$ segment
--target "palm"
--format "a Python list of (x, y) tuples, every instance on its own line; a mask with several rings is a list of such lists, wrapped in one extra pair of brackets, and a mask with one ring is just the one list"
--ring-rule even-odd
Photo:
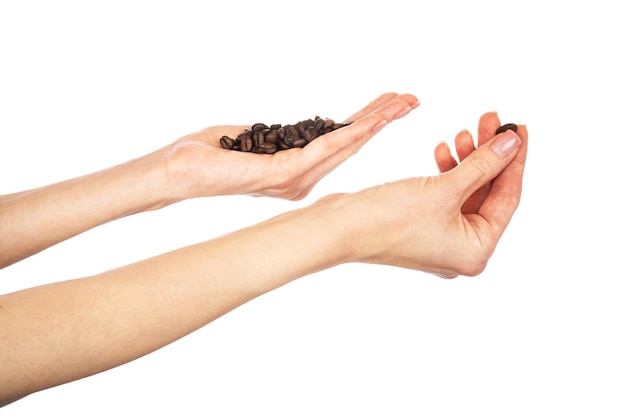
[(350, 125), (320, 136), (303, 148), (294, 148), (270, 154), (257, 154), (223, 149), (220, 144), (220, 138), (225, 135), (232, 138), (236, 137), (245, 129), (251, 127), (246, 125), (214, 126), (182, 138), (173, 145), (169, 155), (177, 183), (185, 185), (185, 189), (182, 193), (187, 196), (201, 196), (231, 194), (242, 194), (277, 197), (295, 200), (305, 197), (319, 180), (360, 149), (376, 132), (375, 127), (382, 121), (390, 122), (403, 116), (419, 104), (414, 96), (389, 93), (381, 96), (347, 119), (355, 122)]

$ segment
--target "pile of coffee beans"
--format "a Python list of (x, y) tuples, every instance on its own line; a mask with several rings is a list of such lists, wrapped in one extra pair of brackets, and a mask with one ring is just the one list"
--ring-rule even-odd
[(513, 130), (511, 131), (517, 132), (517, 125), (513, 123), (508, 123), (501, 126), (497, 129), (495, 133), (496, 135), (504, 132), (508, 130)]
[(348, 125), (353, 122), (337, 123), (330, 119), (317, 116), (313, 119), (304, 120), (292, 125), (283, 125), (279, 124), (267, 125), (263, 123), (256, 123), (252, 125), (250, 129), (245, 130), (235, 138), (224, 136), (220, 137), (220, 144), (225, 149), (262, 154), (272, 154), (278, 151), (293, 148), (301, 148), (305, 146), (316, 138), (327, 133)]

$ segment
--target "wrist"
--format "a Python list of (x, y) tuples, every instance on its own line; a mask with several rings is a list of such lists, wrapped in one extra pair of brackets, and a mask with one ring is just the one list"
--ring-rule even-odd
[(162, 156), (162, 150), (159, 151), (134, 159), (103, 171), (100, 175), (108, 176), (109, 180), (101, 184), (102, 189), (113, 188), (118, 190), (117, 196), (112, 197), (112, 203), (119, 203), (118, 210), (121, 216), (159, 209), (177, 201), (170, 189), (166, 168)]
[[(300, 217), (302, 226), (295, 230), (300, 231), (302, 250), (313, 258), (323, 261), (314, 268), (320, 270), (347, 263), (357, 261), (363, 256), (361, 244), (367, 229), (363, 227), (362, 215), (358, 213), (355, 204), (355, 196), (351, 194), (334, 194), (322, 198), (311, 205), (293, 212), (294, 216)], [(290, 216), (289, 212), (286, 216)]]

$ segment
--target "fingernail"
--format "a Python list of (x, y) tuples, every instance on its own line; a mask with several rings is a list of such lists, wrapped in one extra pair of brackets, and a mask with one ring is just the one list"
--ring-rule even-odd
[(385, 127), (388, 123), (385, 119), (383, 119), (377, 123), (373, 126), (371, 130), (372, 132), (376, 132), (379, 131)]
[(508, 130), (499, 135), (499, 137), (491, 144), (491, 148), (499, 157), (503, 158), (507, 156), (518, 147), (521, 141), (517, 134), (511, 130)]
[(406, 108), (397, 113), (394, 117), (396, 119), (402, 118), (410, 112), (411, 112), (412, 108), (409, 106), (406, 107)]

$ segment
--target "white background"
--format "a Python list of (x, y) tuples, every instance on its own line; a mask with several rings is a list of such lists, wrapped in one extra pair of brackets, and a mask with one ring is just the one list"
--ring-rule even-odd
[(220, 2), (162, 1), (52, 2), (0, 1), (0, 193), (10, 193), (81, 175), (134, 158), (206, 126), (231, 123), (288, 123), (318, 115), (342, 120), (385, 91), (414, 93), (423, 103), (417, 111), (387, 127), (350, 160), (326, 177), (303, 202), (291, 202), (242, 196), (195, 200), (107, 224), (0, 271), (0, 293), (98, 272), (228, 232), (311, 202), (328, 193), (354, 190), (398, 178), (437, 173), (431, 150), (466, 127), (475, 131), (480, 114), (496, 109), (504, 122), (526, 123), (531, 136), (522, 203), (483, 275), (447, 281), (422, 273), (388, 267), (347, 265), (304, 278), (253, 301), (166, 348), (120, 368), (33, 395), (0, 410), (2, 418), (45, 416), (88, 417), (130, 416), (309, 417), (383, 416), (388, 417), (538, 417), (572, 416), (621, 417), (626, 415), (624, 224), (623, 150), (625, 113), (624, 16), (617, 2), (387, 1), (258, 2), (233, 0)]

